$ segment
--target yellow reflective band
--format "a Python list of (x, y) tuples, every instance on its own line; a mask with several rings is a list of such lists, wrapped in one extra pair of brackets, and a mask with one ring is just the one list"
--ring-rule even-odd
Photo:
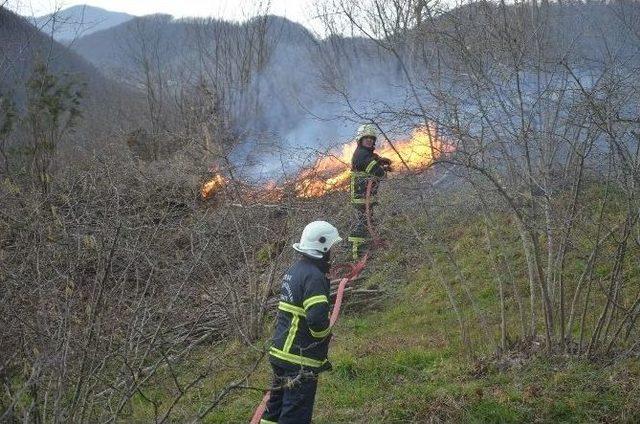
[(367, 166), (365, 170), (365, 171), (367, 174), (371, 172), (371, 171), (377, 164), (378, 163), (377, 160), (372, 160)]
[(265, 419), (261, 419), (260, 422), (260, 424), (277, 424), (277, 422), (271, 421)]
[(358, 197), (362, 194), (356, 194), (356, 178), (366, 178), (371, 176), (366, 172), (351, 171), (351, 181), (350, 185), (351, 193), (351, 200), (353, 204), (365, 204), (367, 200), (363, 197)]
[(305, 311), (311, 307), (312, 306), (318, 303), (328, 303), (328, 301), (327, 296), (323, 295), (317, 295), (308, 298), (303, 302), (303, 306)]
[[(351, 192), (351, 202), (354, 204), (366, 204), (366, 199), (364, 198), (364, 194), (356, 194), (356, 178), (370, 178), (372, 175), (366, 172), (351, 171), (351, 182), (350, 186)], [(374, 160), (368, 165), (367, 169), (378, 162)]]
[(270, 354), (275, 357), (284, 361), (304, 366), (319, 368), (328, 361), (326, 359), (322, 361), (317, 360), (285, 352), (274, 347), (270, 347)]
[(348, 239), (349, 242), (356, 243), (362, 243), (367, 241), (367, 239), (362, 237), (353, 236), (349, 236)]
[(294, 339), (298, 329), (299, 317), (298, 315), (293, 315), (287, 338), (283, 347), (284, 352), (290, 352)]
[(359, 259), (358, 258), (358, 253), (361, 245), (365, 244), (368, 240), (368, 239), (362, 237), (352, 236), (348, 236), (348, 241), (352, 243), (352, 258), (355, 260)]
[(280, 301), (278, 305), (278, 309), (291, 313), (294, 315), (298, 315), (305, 316), (306, 314), (304, 309), (300, 307), (287, 303), (283, 301)]
[(310, 328), (309, 329), (311, 335), (315, 338), (324, 338), (330, 333), (331, 329), (331, 327), (327, 327), (326, 329), (318, 332), (315, 331)]

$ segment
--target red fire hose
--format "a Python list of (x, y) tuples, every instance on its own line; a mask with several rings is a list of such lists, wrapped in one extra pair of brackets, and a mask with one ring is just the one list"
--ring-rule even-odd
[[(370, 253), (366, 253), (359, 261), (354, 264), (343, 264), (348, 266), (349, 270), (340, 280), (334, 304), (330, 318), (330, 326), (333, 327), (339, 316), (345, 288), (348, 283), (359, 275), (365, 267)], [(365, 203), (365, 211), (367, 219), (367, 226), (373, 241), (374, 246), (382, 246), (382, 241), (375, 231), (372, 224), (370, 205), (370, 198), (372, 186), (372, 180), (369, 180), (367, 185)], [(261, 402), (256, 409), (249, 424), (259, 424), (270, 396), (270, 391), (267, 391)]]

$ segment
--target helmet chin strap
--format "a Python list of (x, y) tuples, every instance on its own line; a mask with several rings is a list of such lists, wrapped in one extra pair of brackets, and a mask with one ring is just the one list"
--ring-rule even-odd
[(323, 273), (325, 273), (325, 274), (329, 272), (331, 266), (330, 261), (331, 256), (330, 251), (328, 251), (323, 253), (323, 254), (322, 258), (318, 260), (320, 263), (320, 267)]
[(331, 250), (327, 250), (329, 251), (323, 253), (323, 255), (322, 259), (327, 262), (330, 262), (331, 258)]

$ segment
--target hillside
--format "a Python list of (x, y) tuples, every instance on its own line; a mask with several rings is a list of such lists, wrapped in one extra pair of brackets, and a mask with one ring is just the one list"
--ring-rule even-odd
[(43, 32), (51, 36), (58, 41), (68, 43), (74, 40), (92, 33), (110, 28), (118, 25), (134, 18), (134, 16), (125, 13), (115, 12), (92, 6), (86, 5), (78, 5), (69, 7), (52, 14), (31, 18), (34, 25)]
[[(211, 19), (179, 19), (159, 14), (136, 18), (78, 39), (73, 52), (12, 13), (0, 8), (0, 382), (0, 422), (74, 423), (185, 422), (246, 423), (270, 383), (269, 351), (289, 362), (324, 366), (323, 342), (332, 334), (329, 357), (334, 369), (321, 375), (314, 419), (318, 423), (640, 422), (640, 25), (638, 1), (614, 0), (605, 3), (491, 2), (480, 0), (454, 7), (442, 2), (383, 2), (374, 9), (361, 2), (327, 1), (319, 15), (329, 36), (319, 40), (303, 27), (274, 16), (259, 16), (242, 23)], [(330, 222), (308, 242), (335, 267), (323, 280), (324, 262), (312, 271), (314, 287), (286, 272), (300, 255), (292, 248), (311, 221)], [(325, 299), (332, 304), (341, 276), (357, 263), (358, 239), (367, 235), (373, 248), (364, 268), (347, 289), (340, 322), (332, 329), (325, 328)], [(270, 347), (277, 316), (289, 328), (282, 349)], [(310, 377), (307, 369), (295, 367), (294, 383)], [(361, 200), (363, 181), (380, 183)], [(325, 253), (337, 230), (344, 241)], [(356, 150), (359, 142), (379, 156)], [(323, 321), (317, 331), (308, 324)]]
[(185, 31), (185, 25), (176, 21), (169, 15), (148, 15), (150, 16), (137, 17), (112, 27), (85, 35), (74, 42), (71, 47), (75, 52), (113, 77), (119, 77), (132, 73), (136, 66), (136, 47), (145, 40), (155, 43), (151, 48), (157, 49), (154, 53), (160, 54), (159, 58), (166, 67), (171, 68), (178, 60), (183, 59), (187, 50), (180, 48), (186, 36)]
[(22, 98), (24, 94), (22, 90), (25, 82), (31, 74), (35, 61), (48, 62), (55, 73), (70, 73), (76, 75), (86, 82), (91, 86), (101, 85), (104, 81), (94, 67), (77, 54), (71, 51), (38, 30), (25, 19), (4, 8), (0, 8), (0, 42), (3, 47), (0, 51), (0, 89), (4, 91), (14, 90), (18, 98)]
[[(479, 246), (484, 245), (483, 218), (462, 212), (447, 216), (447, 220), (428, 225), (434, 237), (430, 247), (404, 244), (406, 219), (423, 222), (424, 217), (407, 211), (402, 218), (386, 218), (383, 225), (391, 243), (387, 249), (377, 252), (365, 273), (366, 278), (353, 284), (361, 293), (347, 294), (343, 315), (335, 330), (329, 356), (334, 369), (321, 375), (313, 422), (320, 424), (355, 423), (420, 423), (623, 422), (636, 422), (640, 417), (639, 395), (640, 359), (636, 354), (610, 361), (559, 355), (552, 358), (545, 356), (540, 341), (512, 340), (504, 352), (496, 354), (490, 339), (484, 339), (482, 323), (471, 309), (474, 299), (490, 326), (490, 338), (497, 338), (499, 292), (493, 278), (491, 260)], [(189, 366), (176, 368), (179, 381), (190, 381), (212, 361), (222, 365), (217, 376), (204, 380), (176, 406), (173, 412), (178, 421), (191, 419), (195, 411), (203, 411), (219, 393), (228, 393), (226, 399), (202, 421), (208, 423), (246, 423), (263, 395), (258, 389), (268, 387), (271, 373), (265, 358), (243, 344), (230, 343), (196, 351)], [(174, 397), (172, 377), (163, 371), (148, 383), (153, 389), (145, 393), (161, 408)], [(141, 396), (134, 396), (128, 420), (145, 421), (153, 416), (152, 404)], [(466, 345), (462, 340), (457, 320), (444, 281), (449, 281), (464, 315), (464, 322), (471, 340)], [(517, 235), (512, 233), (505, 216), (496, 216), (505, 224), (506, 234), (500, 252), (519, 261)], [(456, 247), (455, 256), (460, 268), (456, 271), (441, 250), (444, 244)], [(258, 349), (269, 344), (265, 337), (252, 346)], [(226, 392), (227, 387), (240, 382), (242, 387)], [(264, 328), (269, 333), (275, 310)], [(527, 278), (519, 273), (515, 276), (519, 285)], [(517, 310), (509, 308), (508, 315), (516, 319)], [(250, 372), (256, 360), (259, 365), (257, 373)], [(465, 284), (469, 290), (471, 302), (465, 298)], [(437, 251), (433, 265), (427, 259)], [(475, 346), (473, 355), (466, 349)], [(466, 277), (461, 282), (458, 272)]]
[[(167, 68), (174, 68), (182, 61), (191, 61), (201, 53), (197, 48), (208, 48), (223, 44), (228, 39), (243, 36), (249, 36), (263, 25), (269, 42), (273, 44), (280, 42), (284, 45), (296, 45), (308, 48), (314, 39), (310, 32), (301, 25), (277, 16), (269, 16), (253, 19), (241, 24), (210, 18), (192, 18), (176, 19), (169, 15), (158, 14), (138, 17), (110, 28), (84, 35), (73, 44), (72, 49), (95, 65), (105, 69), (109, 72), (131, 72), (136, 65), (133, 55), (138, 44), (144, 39), (153, 44), (148, 47), (153, 49), (156, 45), (163, 46), (158, 50), (159, 58)], [(199, 46), (198, 41), (204, 44)]]
[(131, 96), (125, 89), (104, 76), (97, 68), (73, 51), (38, 30), (25, 19), (11, 12), (4, 8), (0, 8), (0, 41), (3, 47), (0, 51), (0, 92), (11, 93), (18, 104), (22, 104), (25, 96), (25, 84), (33, 72), (34, 66), (38, 63), (46, 63), (50, 72), (60, 76), (64, 75), (84, 87), (84, 97), (85, 113), (104, 113), (105, 108), (111, 107), (124, 97)]
[[(72, 45), (73, 50), (113, 79), (137, 89), (147, 83), (142, 67), (146, 62), (152, 74), (172, 87), (194, 84), (201, 77), (222, 92), (221, 98), (228, 99), (236, 130), (248, 147), (238, 149), (236, 160), (243, 161), (246, 151), (255, 148), (255, 144), (274, 144), (277, 149), (291, 149), (299, 145), (313, 149), (335, 144), (352, 136), (353, 127), (340, 118), (349, 113), (336, 94), (327, 84), (341, 82), (360, 106), (379, 98), (391, 103), (402, 97), (401, 93), (389, 88), (391, 84), (401, 84), (401, 77), (393, 64), (378, 56), (379, 51), (371, 40), (344, 37), (318, 40), (303, 26), (278, 16), (256, 18), (240, 24), (211, 19), (175, 19), (167, 15), (152, 15), (134, 19), (112, 28), (82, 37)], [(239, 57), (230, 63), (220, 64), (219, 55), (227, 53), (238, 57), (238, 44), (242, 52), (253, 52), (259, 46), (261, 58), (251, 59)], [(259, 61), (254, 71), (245, 77), (239, 63), (254, 60)], [(344, 54), (341, 58), (329, 54), (332, 45), (338, 45)], [(237, 92), (242, 92), (243, 101), (230, 100)], [(281, 163), (281, 157), (274, 156), (265, 162)], [(336, 74), (336, 65), (340, 65), (340, 75)], [(370, 77), (360, 78), (365, 71)]]

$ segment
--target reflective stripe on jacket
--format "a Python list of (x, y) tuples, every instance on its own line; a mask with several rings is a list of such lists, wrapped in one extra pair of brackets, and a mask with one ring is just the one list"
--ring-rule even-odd
[(330, 330), (329, 315), (330, 283), (323, 270), (327, 263), (320, 259), (315, 259), (302, 255), (298, 261), (287, 271), (282, 280), (282, 288), (276, 325), (271, 347), (269, 353), (271, 362), (282, 367), (290, 369), (304, 367), (319, 372), (329, 368), (327, 355)]
[(370, 179), (373, 179), (371, 192), (371, 196), (375, 196), (378, 190), (379, 178), (384, 177), (386, 173), (380, 162), (380, 157), (373, 152), (373, 149), (369, 149), (360, 145), (358, 145), (352, 157), (351, 176), (351, 201), (355, 204), (364, 204), (366, 195), (367, 184)]

